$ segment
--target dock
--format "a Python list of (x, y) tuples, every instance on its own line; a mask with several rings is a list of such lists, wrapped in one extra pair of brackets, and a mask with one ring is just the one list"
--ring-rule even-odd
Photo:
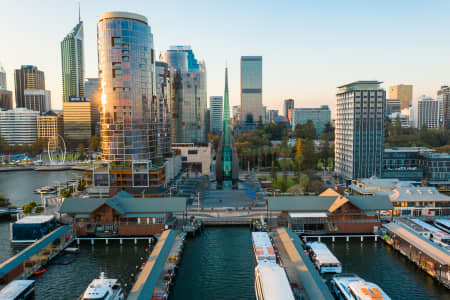
[(278, 253), (280, 260), (280, 264), (284, 268), (293, 289), (294, 294), (297, 299), (332, 300), (334, 298), (319, 273), (305, 253), (302, 240), (294, 233), (290, 229), (284, 228), (278, 228), (273, 233), (273, 243)]
[(73, 242), (74, 237), (72, 227), (66, 225), (58, 228), (53, 231), (32, 244), (14, 256), (0, 264), (0, 285), (6, 284), (14, 280), (21, 279), (25, 279), (33, 275), (35, 271), (44, 266), (69, 245)]
[(418, 267), (448, 288), (450, 288), (450, 255), (448, 251), (415, 232), (404, 224), (392, 222), (381, 226), (386, 230), (386, 234), (382, 237), (388, 245), (390, 245), (396, 250), (408, 258), (411, 262), (415, 263)]
[(181, 259), (182, 250), (184, 243), (185, 233), (178, 234), (178, 232), (174, 230), (166, 230), (161, 235), (158, 241), (139, 275), (128, 296), (127, 300), (167, 299), (170, 287), (175, 276), (175, 270)]

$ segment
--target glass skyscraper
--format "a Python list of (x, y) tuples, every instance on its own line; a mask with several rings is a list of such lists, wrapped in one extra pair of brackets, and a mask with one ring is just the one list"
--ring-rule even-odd
[(190, 46), (173, 46), (162, 54), (162, 60), (167, 63), (174, 75), (173, 77), (172, 118), (172, 140), (176, 143), (205, 143), (207, 130), (206, 126), (207, 102), (206, 77), (206, 68), (204, 62), (198, 62)]
[(5, 70), (1, 64), (0, 67), (0, 89), (6, 89), (7, 87), (6, 71)]
[(208, 99), (210, 100), (210, 132), (217, 134), (221, 134), (223, 130), (224, 105), (223, 98), (222, 96), (212, 96)]
[(166, 63), (157, 61), (155, 66), (156, 80), (155, 82), (156, 86), (156, 102), (153, 109), (155, 121), (154, 122), (157, 126), (157, 157), (162, 158), (168, 156), (171, 151), (171, 145), (172, 141), (171, 132), (171, 109), (172, 87), (172, 78), (170, 74), (168, 65)]
[(85, 97), (84, 88), (84, 59), (83, 48), (84, 36), (83, 23), (81, 20), (64, 39), (61, 43), (62, 76), (63, 88), (63, 102), (69, 101), (71, 97)]
[(385, 107), (386, 91), (380, 87), (381, 82), (375, 81), (358, 81), (338, 87), (336, 111), (335, 132), (335, 173), (348, 181), (353, 179), (368, 178), (374, 176), (381, 177), (384, 147), (384, 111)]
[(16, 108), (21, 107), (25, 107), (25, 98), (24, 91), (28, 89), (45, 90), (45, 81), (44, 72), (39, 70), (36, 66), (28, 65), (22, 65), (20, 69), (16, 69), (14, 73), (15, 85), (15, 94)]
[(137, 14), (125, 12), (108, 12), (101, 15), (97, 24), (98, 34), (98, 62), (101, 93), (101, 116), (100, 114), (102, 159), (106, 161), (125, 162), (136, 160), (150, 160), (154, 158), (155, 153), (153, 149), (156, 145), (154, 128), (151, 123), (151, 106), (153, 97), (154, 65), (153, 36), (146, 17)]
[(241, 56), (241, 108), (240, 123), (254, 123), (259, 122), (260, 119), (265, 119), (261, 116), (262, 110), (262, 56)]

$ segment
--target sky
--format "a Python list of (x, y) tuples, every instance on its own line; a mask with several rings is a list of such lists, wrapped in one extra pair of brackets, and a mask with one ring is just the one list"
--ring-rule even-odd
[[(81, 0), (81, 17), (84, 23), (85, 37), (86, 77), (97, 77), (96, 23), (100, 14), (107, 11), (126, 11), (138, 13), (147, 17), (153, 34), (156, 53), (166, 50), (171, 45), (191, 45), (197, 58), (206, 62), (208, 86), (208, 96), (223, 95), (224, 85), (224, 66), (228, 64), (229, 72), (230, 104), (238, 105), (240, 101), (240, 57), (247, 55), (263, 55), (263, 104), (270, 109), (281, 109), (283, 99), (294, 98), (296, 107), (311, 107), (328, 104), (334, 111), (336, 86), (359, 80), (382, 80), (384, 88), (401, 83), (414, 85), (414, 99), (424, 94), (435, 97), (439, 86), (450, 84), (450, 37), (448, 33), (450, 1), (383, 1), (300, 1), (230, 0), (226, 1), (180, 0), (163, 1), (147, 0), (108, 0)], [(78, 22), (78, 0), (0, 0), (0, 62), (7, 71), (8, 90), (14, 90), (13, 71), (22, 65), (33, 64), (45, 72), (46, 86), (52, 93), (52, 107), (59, 110), (62, 106), (62, 90), (60, 42)]]

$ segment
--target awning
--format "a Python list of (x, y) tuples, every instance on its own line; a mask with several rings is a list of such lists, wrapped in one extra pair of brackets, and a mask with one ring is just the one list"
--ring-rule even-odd
[(79, 214), (75, 215), (75, 217), (76, 219), (81, 218), (88, 218), (91, 216), (88, 214)]
[(293, 212), (295, 213), (289, 213), (289, 217), (292, 218), (326, 218), (328, 217), (327, 213), (321, 212), (306, 212), (302, 213), (298, 212)]
[(166, 214), (158, 213), (129, 213), (124, 215), (121, 217), (128, 218), (139, 218), (156, 217), (164, 217), (165, 215)]

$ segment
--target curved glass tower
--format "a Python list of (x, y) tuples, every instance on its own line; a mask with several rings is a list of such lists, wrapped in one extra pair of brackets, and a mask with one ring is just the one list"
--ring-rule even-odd
[(154, 65), (153, 37), (146, 17), (137, 14), (124, 12), (107, 12), (100, 16), (98, 24), (98, 61), (101, 96), (101, 114), (100, 118), (101, 132), (102, 159), (106, 161), (122, 162), (154, 159), (155, 150), (155, 133), (151, 121), (151, 106), (153, 99)]

